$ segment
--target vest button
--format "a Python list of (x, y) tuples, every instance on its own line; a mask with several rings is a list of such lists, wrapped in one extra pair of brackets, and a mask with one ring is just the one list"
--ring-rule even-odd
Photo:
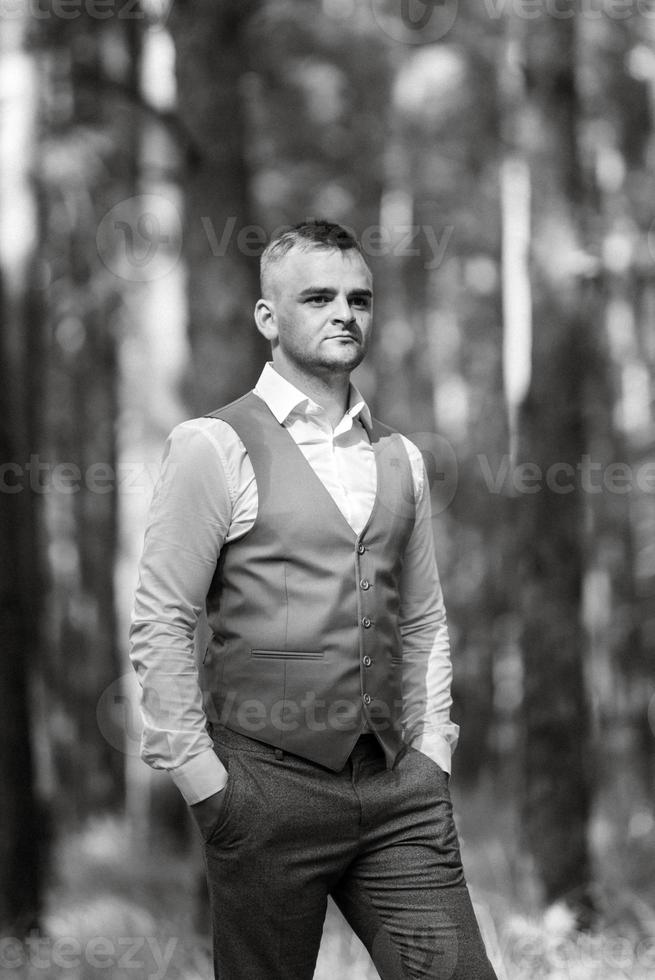
[(372, 663), (372, 660), (370, 656), (367, 655), (363, 657), (363, 663), (365, 667), (369, 667)]
[(366, 550), (365, 546), (361, 543), (359, 543), (357, 549), (358, 554), (362, 555), (363, 554), (364, 554)]
[(370, 694), (366, 693), (363, 696), (363, 700), (365, 704), (369, 705), (371, 703), (371, 699)]
[(370, 619), (367, 617), (363, 617), (361, 621), (362, 626), (367, 629), (371, 627), (372, 623)]
[(364, 578), (360, 580), (360, 585), (361, 589), (365, 591), (369, 589), (370, 587), (370, 582), (365, 578)]

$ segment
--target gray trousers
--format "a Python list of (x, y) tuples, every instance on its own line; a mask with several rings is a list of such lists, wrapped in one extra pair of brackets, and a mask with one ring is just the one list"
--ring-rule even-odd
[(311, 980), (315, 968), (329, 894), (369, 952), (382, 980), (428, 979), (433, 980), (495, 980), (495, 974), (487, 958), (464, 878), (446, 773), (424, 754), (410, 747), (390, 771), (374, 736), (361, 736), (344, 770), (337, 773), (219, 726), (213, 726), (214, 749), (230, 773), (219, 818), (204, 846), (212, 916), (215, 980)]

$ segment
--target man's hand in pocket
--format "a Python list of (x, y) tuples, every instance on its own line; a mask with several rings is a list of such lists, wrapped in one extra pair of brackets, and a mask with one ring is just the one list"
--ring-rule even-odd
[(203, 800), (197, 803), (191, 805), (191, 810), (200, 830), (204, 840), (208, 840), (219, 821), (223, 808), (226, 788), (225, 785), (222, 789)]

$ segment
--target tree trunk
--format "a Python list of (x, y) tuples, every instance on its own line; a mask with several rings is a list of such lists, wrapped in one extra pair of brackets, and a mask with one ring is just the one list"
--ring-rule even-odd
[[(576, 21), (544, 17), (531, 25), (525, 41), (528, 115), (523, 127), (533, 186), (533, 314), (534, 330), (531, 383), (519, 417), (518, 462), (527, 466), (516, 474), (525, 480), (518, 493), (517, 566), (524, 624), (522, 642), (524, 677), (524, 821), (526, 840), (546, 902), (566, 899), (583, 914), (589, 902), (590, 865), (587, 844), (589, 809), (589, 772), (587, 703), (583, 680), (585, 638), (581, 624), (581, 599), (585, 546), (585, 507), (577, 466), (585, 452), (584, 400), (590, 327), (587, 305), (573, 264), (580, 237), (581, 184), (576, 141), (577, 104), (574, 68), (576, 61)], [(565, 493), (557, 483), (568, 483)]]
[[(8, 310), (0, 295), (0, 459), (7, 468), (0, 497), (0, 626), (2, 655), (0, 659), (0, 779), (3, 790), (3, 802), (0, 811), (0, 931), (23, 935), (37, 926), (39, 914), (45, 820), (39, 818), (35, 788), (30, 701), (31, 668), (38, 657), (40, 625), (43, 610), (39, 603), (42, 581), (40, 562), (41, 551), (36, 540), (36, 499), (25, 482), (25, 437), (28, 427), (29, 404), (23, 384), (24, 348), (16, 357), (8, 338)], [(29, 364), (31, 379), (39, 375), (39, 362)], [(15, 480), (18, 466), (24, 479)]]
[[(615, 781), (636, 806), (652, 797), (655, 749), (647, 715), (653, 684), (653, 664), (642, 624), (649, 614), (639, 607), (638, 555), (642, 541), (647, 547), (652, 535), (638, 525), (647, 497), (633, 477), (628, 492), (620, 487), (592, 496), (594, 528), (589, 580), (586, 590), (586, 619), (591, 636), (594, 721), (605, 750), (604, 779)], [(651, 419), (652, 367), (638, 321), (641, 298), (639, 276), (633, 265), (609, 262), (604, 274), (596, 358), (590, 388), (591, 456), (610, 477), (613, 465), (639, 464), (631, 455), (642, 441)], [(615, 235), (634, 248), (632, 220), (627, 208), (626, 189), (647, 168), (652, 131), (652, 109), (649, 103), (649, 82), (625, 72), (635, 40), (633, 24), (608, 22), (595, 30), (597, 70), (605, 79), (602, 102), (594, 104), (598, 134), (594, 148), (597, 168), (595, 189), (605, 243)], [(599, 162), (612, 157), (625, 169), (622, 181), (604, 172)], [(652, 336), (652, 318), (647, 316), (647, 336)]]
[[(34, 120), (33, 67), (23, 47), (28, 17), (3, 24), (2, 56), (11, 59), (16, 75), (16, 86), (10, 86), (2, 105), (3, 158), (11, 160), (3, 179), (2, 193), (14, 211), (1, 219), (21, 222), (19, 241), (3, 250), (0, 274), (0, 462), (3, 468), (0, 483), (0, 618), (1, 645), (0, 668), (0, 778), (4, 793), (0, 814), (0, 932), (21, 936), (38, 927), (42, 888), (49, 838), (48, 815), (37, 778), (38, 733), (35, 721), (35, 676), (39, 667), (46, 631), (46, 584), (43, 497), (33, 491), (31, 462), (41, 448), (42, 395), (44, 386), (42, 287), (33, 259), (35, 227), (29, 200), (29, 179)], [(17, 112), (22, 120), (16, 126)]]
[(263, 233), (246, 240), (242, 231), (250, 222), (250, 214), (245, 144), (247, 123), (243, 104), (241, 80), (247, 65), (246, 30), (250, 16), (259, 8), (259, 0), (203, 0), (197, 4), (174, 3), (169, 23), (175, 42), (179, 115), (185, 122), (195, 149), (188, 159), (188, 170), (185, 183), (185, 215), (184, 254), (188, 271), (188, 330), (191, 347), (190, 373), (184, 391), (194, 413), (206, 413), (244, 393), (255, 382), (266, 356), (267, 346), (254, 327), (253, 308), (258, 294), (258, 257), (263, 241)]
[[(53, 767), (64, 814), (79, 819), (99, 809), (121, 807), (124, 800), (124, 731), (110, 718), (97, 719), (101, 695), (122, 673), (115, 614), (114, 579), (117, 544), (116, 432), (118, 411), (117, 345), (120, 339), (123, 290), (131, 288), (129, 270), (119, 270), (96, 235), (104, 216), (112, 207), (131, 200), (135, 190), (138, 116), (136, 110), (140, 20), (133, 15), (105, 20), (83, 13), (75, 19), (55, 18), (36, 23), (34, 39), (48, 83), (42, 87), (40, 153), (36, 168), (41, 267), (50, 275), (48, 374), (46, 390), (49, 467), (46, 503), (52, 574), (50, 647), (43, 673), (50, 717), (59, 719), (49, 732)], [(121, 49), (124, 59), (107, 56)], [(118, 63), (116, 78), (106, 74)]]

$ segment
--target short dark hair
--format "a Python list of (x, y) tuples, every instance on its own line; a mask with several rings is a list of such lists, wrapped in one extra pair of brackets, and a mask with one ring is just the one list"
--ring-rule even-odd
[(326, 220), (318, 219), (300, 223), (282, 231), (274, 236), (263, 251), (260, 261), (260, 274), (262, 295), (266, 294), (271, 267), (295, 248), (305, 252), (315, 248), (336, 249), (342, 251), (355, 250), (363, 257), (361, 246), (352, 232), (340, 225)]

